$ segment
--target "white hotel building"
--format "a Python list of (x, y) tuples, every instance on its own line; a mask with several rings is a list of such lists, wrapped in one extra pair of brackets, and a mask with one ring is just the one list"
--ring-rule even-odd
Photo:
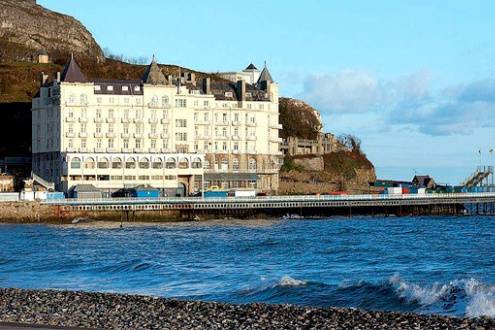
[(112, 192), (125, 187), (147, 185), (164, 190), (168, 195), (183, 194), (210, 189), (254, 188), (259, 191), (274, 192), (278, 190), (278, 173), (281, 159), (279, 131), (278, 87), (265, 66), (255, 84), (249, 84), (242, 80), (232, 82), (220, 78), (195, 80), (195, 74), (186, 72), (179, 77), (165, 76), (154, 59), (140, 81), (87, 79), (72, 57), (64, 71), (51, 81), (44, 75), (39, 93), (32, 101), (32, 134), (33, 174), (41, 180), (54, 183), (56, 189), (66, 192), (77, 185), (91, 184), (103, 191)]

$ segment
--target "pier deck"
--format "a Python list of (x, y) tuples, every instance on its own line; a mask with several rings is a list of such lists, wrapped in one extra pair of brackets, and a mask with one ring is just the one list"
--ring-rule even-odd
[(442, 205), (489, 204), (495, 204), (495, 193), (457, 193), (453, 194), (397, 195), (357, 195), (329, 196), (325, 195), (317, 196), (276, 196), (241, 198), (152, 198), (148, 199), (130, 198), (84, 199), (45, 200), (42, 204), (57, 206), (64, 210), (99, 211), (122, 211), (183, 210), (220, 210), (231, 209), (235, 210), (252, 209), (264, 210), (281, 209), (342, 208), (365, 207), (396, 207)]

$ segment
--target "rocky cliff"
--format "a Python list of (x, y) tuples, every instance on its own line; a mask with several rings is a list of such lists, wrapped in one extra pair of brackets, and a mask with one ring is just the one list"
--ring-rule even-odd
[(0, 0), (0, 61), (31, 60), (41, 51), (45, 50), (55, 60), (67, 57), (70, 53), (98, 62), (106, 61), (103, 52), (88, 30), (78, 21), (72, 17), (54, 12), (37, 5), (34, 0)]
[(296, 137), (304, 139), (315, 139), (322, 128), (321, 120), (318, 111), (303, 101), (295, 99), (283, 97), (279, 99), (280, 118), (280, 122), (283, 126), (283, 131), (281, 131), (281, 138)]

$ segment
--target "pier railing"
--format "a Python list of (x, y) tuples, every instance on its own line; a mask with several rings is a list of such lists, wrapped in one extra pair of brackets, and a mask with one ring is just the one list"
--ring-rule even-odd
[(445, 204), (495, 203), (495, 193), (451, 193), (447, 194), (422, 194), (372, 195), (342, 195), (338, 196), (328, 195), (316, 195), (244, 197), (210, 198), (193, 197), (177, 198), (172, 197), (154, 198), (112, 198), (90, 199), (72, 199), (50, 200), (44, 201), (43, 204), (60, 206), (72, 209), (87, 210), (146, 210), (195, 209), (199, 210), (218, 209), (248, 209), (293, 208), (297, 207), (304, 208), (331, 207), (356, 207), (426, 205)]

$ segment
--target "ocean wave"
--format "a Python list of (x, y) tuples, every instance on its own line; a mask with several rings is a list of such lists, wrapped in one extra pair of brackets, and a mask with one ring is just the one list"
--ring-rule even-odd
[(310, 306), (329, 307), (352, 307), (373, 310), (384, 310), (458, 316), (477, 317), (486, 316), (495, 318), (495, 286), (486, 285), (473, 278), (461, 279), (454, 280), (447, 283), (435, 283), (422, 285), (404, 280), (398, 274), (379, 282), (359, 281), (343, 281), (337, 285), (329, 284), (322, 282), (305, 280), (285, 275), (277, 280), (264, 280), (262, 285), (237, 293), (247, 302), (288, 303)]

